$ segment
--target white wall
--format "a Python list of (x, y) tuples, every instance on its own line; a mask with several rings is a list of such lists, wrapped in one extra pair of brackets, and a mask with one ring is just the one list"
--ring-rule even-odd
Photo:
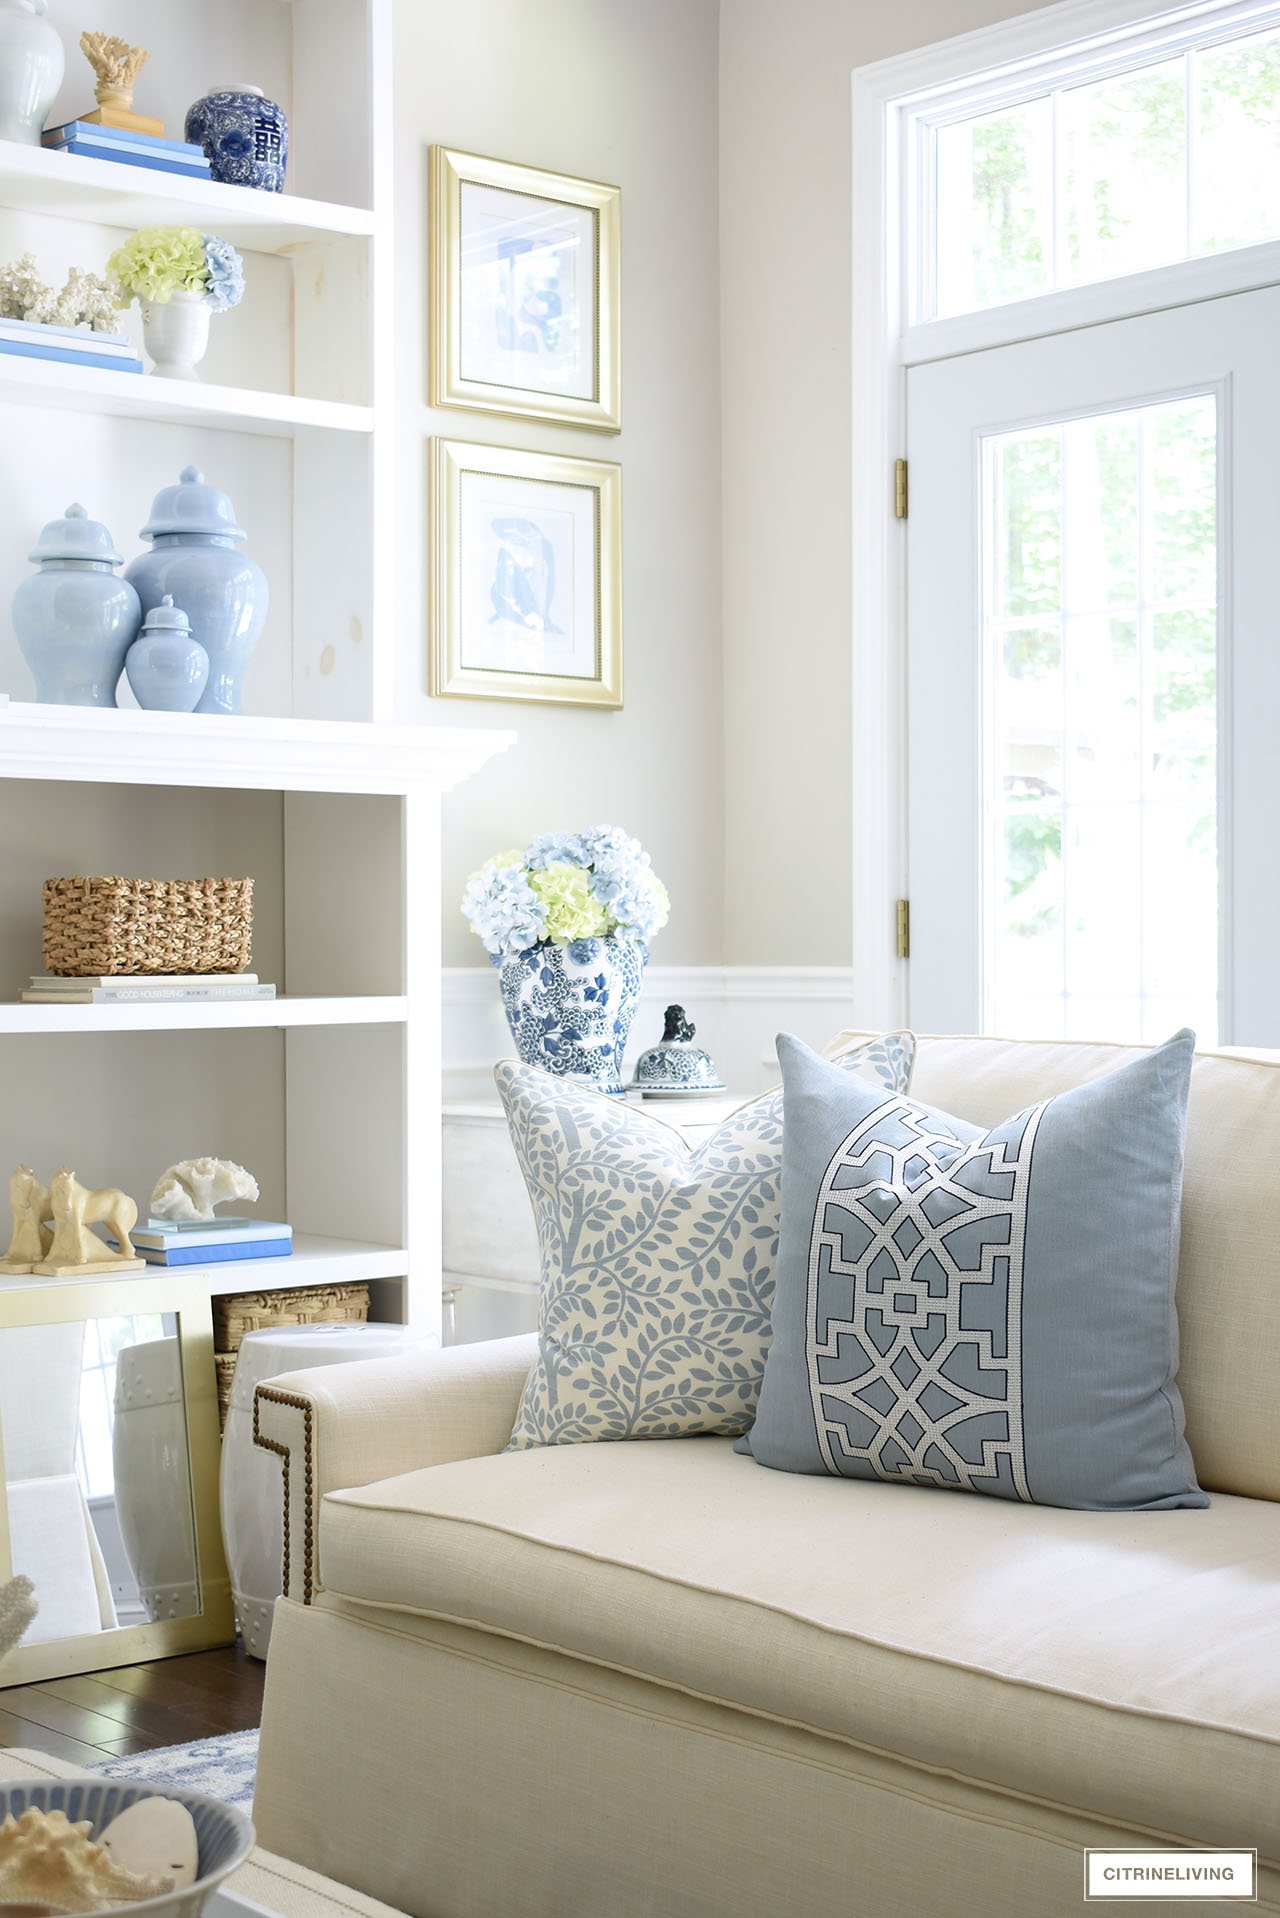
[(724, 961), (730, 964), (840, 965), (851, 951), (850, 575), (851, 73), (856, 67), (1036, 8), (1029, 0), (725, 0), (720, 9), (720, 143), (726, 793)]
[[(484, 956), (455, 909), (465, 876), (489, 853), (520, 843), (538, 830), (612, 821), (640, 835), (673, 896), (673, 916), (654, 953), (665, 964), (713, 963), (722, 957), (723, 778), (721, 706), (717, 194), (717, 6), (708, 0), (396, 0), (398, 368), (404, 409), (400, 477), (401, 720), (515, 727), (520, 744), (449, 800), (445, 817), (444, 912), (446, 963), (476, 965)], [(426, 441), (432, 433), (624, 463), (624, 709), (619, 713), (426, 698)], [(433, 142), (615, 183), (622, 187), (624, 431), (615, 436), (426, 407), (426, 152)]]

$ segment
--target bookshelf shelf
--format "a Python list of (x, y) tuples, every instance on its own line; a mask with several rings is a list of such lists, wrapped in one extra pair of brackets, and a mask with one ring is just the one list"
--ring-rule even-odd
[(297, 440), (316, 434), (369, 435), (373, 429), (373, 410), (364, 406), (250, 389), (171, 380), (148, 374), (114, 372), (6, 354), (0, 356), (0, 403), (181, 426), (214, 428), (225, 432), (252, 433)]
[[(167, 1281), (190, 1279), (195, 1291), (225, 1293), (405, 1278), (410, 1266), (406, 1248), (295, 1231), (290, 1257), (186, 1266), (167, 1273)], [(30, 1276), (0, 1277), (0, 1291), (30, 1289)], [(101, 1274), (82, 1282), (89, 1285), (101, 1285)], [(72, 1286), (77, 1281), (59, 1281)]]
[(191, 1032), (404, 1024), (408, 1016), (408, 999), (398, 994), (340, 997), (282, 996), (273, 1001), (185, 1002), (50, 1005), (0, 1003), (0, 1034), (72, 1034), (180, 1031)]
[(69, 220), (131, 229), (151, 225), (196, 225), (216, 232), (240, 248), (285, 256), (305, 246), (337, 239), (372, 237), (377, 224), (373, 210), (284, 194), (271, 194), (205, 180), (187, 181), (178, 176), (117, 162), (33, 148), (0, 139), (0, 201), (12, 208)]

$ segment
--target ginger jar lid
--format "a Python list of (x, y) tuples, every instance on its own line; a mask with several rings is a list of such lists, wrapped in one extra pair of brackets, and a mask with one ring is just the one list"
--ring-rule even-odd
[(630, 1089), (650, 1098), (686, 1098), (722, 1092), (726, 1089), (709, 1054), (694, 1043), (696, 1029), (686, 1016), (683, 1007), (674, 1004), (666, 1009), (663, 1035), (658, 1044), (640, 1054)]
[(27, 557), (35, 563), (58, 560), (78, 561), (112, 565), (120, 564), (122, 556), (116, 549), (106, 525), (89, 518), (85, 506), (74, 502), (66, 508), (64, 516), (45, 525), (35, 546)]
[(141, 629), (143, 633), (167, 632), (185, 636), (190, 633), (190, 623), (185, 611), (175, 606), (172, 594), (165, 594), (158, 605), (152, 608), (146, 615)]
[(229, 539), (243, 539), (246, 535), (236, 522), (235, 511), (227, 494), (205, 483), (201, 470), (191, 465), (182, 470), (177, 485), (160, 489), (154, 500), (150, 520), (141, 530), (141, 536), (149, 539), (164, 535), (214, 535)]

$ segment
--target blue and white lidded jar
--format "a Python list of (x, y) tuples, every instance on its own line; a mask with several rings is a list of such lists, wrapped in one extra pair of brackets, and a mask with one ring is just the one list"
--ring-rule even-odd
[(121, 559), (106, 526), (89, 518), (83, 504), (68, 505), (64, 516), (46, 525), (29, 557), (40, 570), (20, 583), (13, 601), (13, 623), (22, 653), (34, 676), (36, 702), (112, 708), (116, 705), (116, 689), (127, 652), (138, 631), (142, 609), (134, 586), (114, 572)]
[(164, 594), (159, 605), (147, 613), (141, 631), (126, 655), (125, 668), (130, 687), (142, 709), (176, 712), (194, 712), (206, 688), (211, 671), (207, 650), (193, 637), (186, 613), (174, 605), (172, 594)]
[(256, 86), (245, 84), (212, 89), (189, 109), (185, 123), (185, 140), (201, 146), (209, 162), (213, 180), (274, 192), (283, 191), (287, 163), (289, 128), (285, 111)]

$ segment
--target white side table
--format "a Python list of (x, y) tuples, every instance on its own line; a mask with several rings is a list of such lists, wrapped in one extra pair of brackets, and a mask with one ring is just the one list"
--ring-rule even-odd
[[(450, 1101), (443, 1106), (443, 1223), (446, 1342), (467, 1342), (535, 1330), (539, 1274), (539, 1248), (532, 1210), (499, 1100)], [(725, 1118), (754, 1095), (744, 1092), (686, 1099), (658, 1100), (631, 1095), (626, 1102), (675, 1127), (692, 1150)]]
[(280, 1462), (253, 1443), (253, 1408), (256, 1385), (286, 1373), (358, 1360), (398, 1356), (436, 1343), (434, 1336), (412, 1334), (406, 1327), (393, 1325), (321, 1324), (270, 1329), (247, 1334), (240, 1348), (230, 1395), (221, 1456), (221, 1523), (234, 1603), (247, 1651), (255, 1658), (267, 1658), (275, 1602), (283, 1586), (283, 1501)]

